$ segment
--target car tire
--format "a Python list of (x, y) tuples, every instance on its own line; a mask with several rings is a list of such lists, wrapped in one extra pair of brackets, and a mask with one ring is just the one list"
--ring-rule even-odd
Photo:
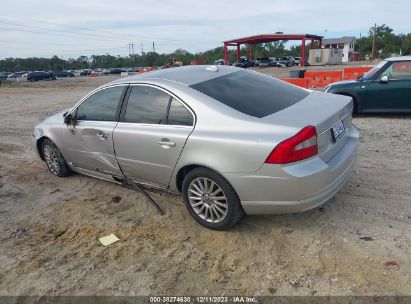
[(352, 112), (351, 113), (352, 117), (353, 117), (358, 114), (358, 104), (355, 98), (352, 96), (348, 94), (342, 93), (336, 93), (336, 94), (345, 96), (350, 97), (352, 98), (353, 104)]
[(65, 177), (69, 176), (73, 174), (73, 172), (67, 164), (63, 156), (55, 144), (49, 139), (45, 139), (42, 143), (42, 154), (45, 161), (50, 172), (59, 177)]
[(198, 167), (188, 172), (183, 181), (182, 188), (183, 197), (186, 207), (191, 216), (200, 224), (212, 230), (226, 230), (232, 228), (245, 214), (237, 194), (233, 188), (226, 179), (216, 172), (207, 168), (202, 167)]
[(358, 104), (357, 100), (353, 97), (353, 105), (352, 116), (358, 115), (359, 113)]

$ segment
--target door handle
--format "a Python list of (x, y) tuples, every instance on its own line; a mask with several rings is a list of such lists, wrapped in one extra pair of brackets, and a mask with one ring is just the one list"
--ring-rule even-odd
[(170, 140), (164, 138), (159, 141), (157, 143), (162, 146), (169, 147), (174, 147), (176, 146), (175, 142), (171, 142)]
[(102, 140), (106, 140), (107, 139), (107, 135), (106, 134), (102, 132), (98, 132), (97, 134), (97, 138), (98, 137)]

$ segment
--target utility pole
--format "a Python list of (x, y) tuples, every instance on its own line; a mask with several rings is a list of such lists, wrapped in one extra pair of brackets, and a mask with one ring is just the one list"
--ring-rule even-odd
[(155, 53), (155, 44), (153, 40), (153, 53)]
[(360, 51), (360, 41), (362, 37), (362, 33), (360, 31), (359, 36), (359, 40), (357, 41), (357, 45), (359, 56), (360, 57), (361, 56)]
[(130, 58), (133, 54), (134, 56), (134, 45), (135, 45), (133, 42), (128, 44), (129, 52), (129, 53)]
[(141, 44), (141, 56), (143, 56), (144, 55), (143, 44), (142, 42)]
[(374, 60), (375, 56), (375, 40), (376, 28), (376, 24), (374, 25), (373, 34), (372, 49), (371, 59)]

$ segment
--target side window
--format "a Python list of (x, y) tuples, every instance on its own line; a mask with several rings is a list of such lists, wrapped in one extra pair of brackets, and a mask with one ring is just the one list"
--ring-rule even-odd
[(168, 125), (175, 125), (192, 126), (193, 124), (193, 117), (189, 110), (181, 103), (177, 100), (173, 98), (170, 107), (167, 122)]
[(115, 87), (108, 88), (99, 91), (89, 97), (84, 101), (81, 104), (77, 109), (76, 118), (78, 120), (101, 121), (116, 121), (116, 114), (117, 110), (123, 91), (127, 87), (123, 86), (117, 86)]
[(124, 121), (134, 123), (159, 124), (165, 123), (166, 115), (168, 106), (171, 96), (168, 94), (156, 88), (143, 86), (133, 86), (130, 94), (125, 112)]
[(411, 79), (411, 61), (405, 61), (401, 62), (394, 62), (392, 65), (392, 69), (391, 74), (392, 74), (390, 78), (395, 79)]
[(392, 79), (392, 71), (393, 65), (391, 64), (385, 69), (386, 70), (381, 73), (380, 78), (383, 76), (387, 76), (390, 79)]

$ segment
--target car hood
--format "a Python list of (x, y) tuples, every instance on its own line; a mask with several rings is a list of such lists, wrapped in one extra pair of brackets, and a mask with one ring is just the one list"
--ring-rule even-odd
[(354, 85), (359, 83), (359, 81), (357, 80), (341, 80), (343, 81), (338, 81), (333, 83), (328, 86), (330, 86), (334, 87), (335, 86), (343, 86), (345, 87)]
[(358, 80), (345, 80), (341, 81), (338, 81), (330, 84), (324, 88), (325, 93), (326, 92), (330, 92), (328, 91), (333, 90), (343, 88), (347, 88), (351, 87), (360, 83)]
[(355, 84), (359, 82), (360, 81), (354, 80), (341, 80), (343, 81), (339, 81), (332, 83), (332, 85), (345, 84)]
[(68, 109), (65, 109), (53, 114), (45, 119), (43, 122), (43, 124), (52, 124), (63, 121), (63, 114), (69, 111), (70, 109), (71, 108), (66, 108)]

